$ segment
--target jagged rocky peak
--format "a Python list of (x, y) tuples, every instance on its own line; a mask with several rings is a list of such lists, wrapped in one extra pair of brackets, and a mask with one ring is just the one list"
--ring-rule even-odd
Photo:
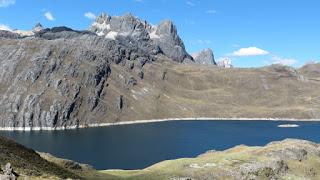
[(35, 33), (39, 32), (44, 29), (42, 25), (39, 23), (38, 23), (33, 27), (32, 32)]
[(153, 26), (146, 21), (141, 20), (130, 13), (122, 16), (111, 16), (105, 13), (101, 13), (103, 14), (99, 15), (89, 29), (91, 31), (95, 33), (99, 36), (103, 36), (108, 39), (111, 39), (121, 41), (125, 43), (129, 39), (129, 43), (136, 43), (137, 46), (142, 47), (148, 51), (152, 45), (154, 47), (150, 49), (159, 49), (157, 53), (161, 52), (165, 55), (174, 60), (179, 62), (183, 62), (187, 59), (191, 60), (193, 59), (186, 51), (183, 42), (179, 36), (176, 27), (172, 21), (167, 20), (163, 21), (157, 26)]
[(98, 35), (100, 36), (104, 36), (109, 39), (116, 39), (117, 35), (128, 36), (130, 35), (133, 36), (137, 34), (141, 36), (146, 35), (147, 27), (151, 27), (150, 25), (145, 22), (144, 23), (136, 17), (135, 17), (131, 14), (130, 13), (123, 16), (111, 16), (105, 13), (103, 13), (97, 17), (95, 21), (90, 28), (90, 30), (94, 32)]
[(96, 19), (96, 22), (100, 24), (106, 23), (110, 21), (111, 17), (110, 15), (109, 17), (109, 15), (105, 13), (101, 13)]
[(177, 32), (176, 26), (174, 25), (172, 21), (168, 20), (163, 20), (159, 25), (155, 27), (155, 32), (156, 38), (152, 38), (156, 43), (167, 56), (172, 58), (178, 61), (179, 62), (183, 62), (187, 60), (193, 60), (193, 58), (186, 52), (184, 44)]
[(212, 49), (208, 48), (209, 49), (205, 49), (199, 52), (192, 54), (192, 56), (194, 59), (195, 63), (200, 64), (206, 64), (213, 65), (217, 65), (216, 60), (215, 62), (214, 55)]

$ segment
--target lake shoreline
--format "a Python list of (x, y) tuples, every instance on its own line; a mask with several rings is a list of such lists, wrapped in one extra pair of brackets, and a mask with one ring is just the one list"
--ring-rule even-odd
[(0, 131), (52, 131), (69, 130), (78, 129), (91, 128), (100, 127), (117, 126), (135, 124), (157, 123), (158, 122), (180, 121), (274, 121), (295, 122), (320, 122), (320, 119), (294, 119), (290, 118), (286, 119), (281, 118), (209, 118), (203, 117), (201, 118), (172, 118), (162, 119), (140, 120), (128, 121), (109, 123), (97, 123), (82, 125), (77, 126), (55, 127), (0, 127)]

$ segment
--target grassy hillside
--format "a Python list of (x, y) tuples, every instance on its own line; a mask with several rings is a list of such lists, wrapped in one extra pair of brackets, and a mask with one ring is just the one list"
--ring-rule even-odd
[[(7, 163), (11, 163), (14, 170), (21, 178), (25, 177), (29, 177), (35, 179), (62, 179), (70, 178), (79, 179), (79, 176), (59, 166), (40, 157), (40, 155), (34, 151), (14, 142), (14, 141), (0, 136), (0, 164), (2, 169)], [(1, 170), (0, 173), (1, 175)]]
[[(106, 117), (101, 119), (102, 122), (108, 119), (116, 119), (124, 121), (147, 119), (191, 117), (206, 117), (227, 118), (231, 117), (240, 118), (294, 118), (299, 119), (320, 118), (320, 81), (316, 79), (319, 78), (320, 74), (309, 68), (304, 68), (297, 70), (289, 67), (277, 65), (262, 68), (242, 69), (220, 69), (214, 66), (188, 65), (174, 64), (164, 60), (163, 62), (147, 64), (145, 68), (145, 75), (143, 80), (139, 80), (136, 86), (129, 90), (122, 87), (122, 82), (125, 78), (131, 76), (118, 66), (112, 67), (113, 71), (109, 80), (109, 90), (105, 96), (105, 102), (116, 101), (115, 96), (123, 95), (125, 108), (120, 112), (114, 114), (110, 113)], [(119, 74), (124, 75), (119, 78)]]
[(167, 161), (162, 162), (145, 169), (132, 171), (112, 170), (102, 171), (105, 173), (110, 175), (111, 174), (118, 177), (118, 179), (130, 179), (134, 180), (145, 179), (194, 179), (198, 180), (221, 179), (228, 179), (232, 180), (239, 179), (257, 179), (261, 180), (274, 179), (313, 179), (315, 180), (320, 178), (320, 148), (318, 144), (305, 141), (291, 139), (280, 142), (271, 143), (263, 147), (248, 147), (243, 145), (224, 151), (214, 151), (208, 152), (195, 158), (180, 159)]

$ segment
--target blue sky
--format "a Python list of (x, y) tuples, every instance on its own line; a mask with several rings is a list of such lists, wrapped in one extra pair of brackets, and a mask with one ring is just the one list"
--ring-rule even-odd
[(65, 25), (75, 29), (87, 29), (93, 20), (84, 16), (86, 14), (97, 15), (102, 12), (106, 12), (111, 15), (121, 15), (130, 12), (141, 18), (153, 24), (157, 24), (164, 19), (170, 19), (174, 21), (189, 53), (195, 52), (205, 48), (213, 48), (216, 59), (228, 56), (233, 60), (233, 64), (238, 67), (251, 67), (264, 66), (273, 63), (281, 63), (298, 67), (307, 62), (320, 60), (320, 0), (266, 0), (262, 1), (252, 0), (134, 0), (14, 0), (0, 0), (0, 28), (9, 27), (13, 29), (31, 29), (35, 23), (40, 22), (46, 27)]

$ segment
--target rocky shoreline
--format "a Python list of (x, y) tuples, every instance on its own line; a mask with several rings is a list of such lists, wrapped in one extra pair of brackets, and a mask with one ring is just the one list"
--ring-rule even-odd
[(56, 127), (0, 127), (0, 131), (53, 131), (66, 130), (79, 129), (88, 128), (101, 127), (116, 126), (125, 125), (136, 124), (155, 123), (159, 122), (178, 121), (275, 121), (296, 122), (320, 122), (320, 119), (294, 119), (290, 118), (286, 119), (280, 118), (215, 118), (201, 117), (199, 118), (173, 118), (161, 119), (143, 120), (125, 121), (121, 122), (107, 123), (99, 123), (101, 124), (96, 123), (83, 125), (76, 126)]

